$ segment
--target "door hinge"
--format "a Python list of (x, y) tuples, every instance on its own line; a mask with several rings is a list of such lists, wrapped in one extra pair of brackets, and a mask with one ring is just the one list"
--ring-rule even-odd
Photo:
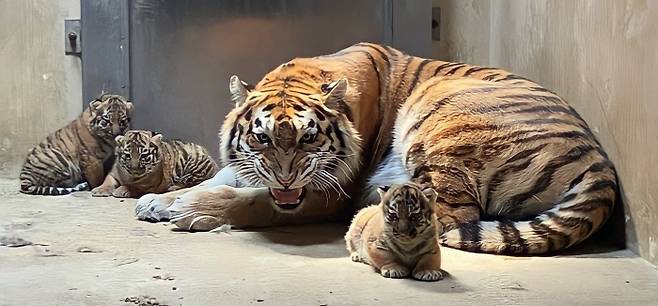
[(70, 55), (81, 56), (81, 23), (79, 19), (65, 19), (65, 54)]

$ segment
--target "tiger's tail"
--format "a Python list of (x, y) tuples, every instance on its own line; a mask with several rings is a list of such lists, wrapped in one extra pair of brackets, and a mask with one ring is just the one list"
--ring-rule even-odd
[(20, 190), (22, 193), (36, 195), (64, 195), (79, 191), (84, 191), (89, 189), (89, 183), (85, 182), (80, 183), (73, 187), (58, 187), (38, 186), (29, 181), (22, 181)]
[(507, 220), (493, 221), (478, 221), (460, 224), (455, 228), (440, 234), (439, 241), (447, 246), (474, 252), (514, 255), (527, 255), (549, 253), (564, 249), (583, 241), (600, 228), (611, 215), (617, 190), (616, 176), (612, 164), (607, 161), (593, 164), (579, 176), (572, 181), (569, 189), (554, 207), (529, 221), (511, 221)]

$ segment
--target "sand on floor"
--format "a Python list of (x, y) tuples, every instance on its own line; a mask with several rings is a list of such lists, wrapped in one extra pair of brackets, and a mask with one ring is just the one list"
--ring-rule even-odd
[(176, 231), (170, 224), (140, 222), (133, 218), (134, 199), (94, 198), (87, 192), (57, 197), (29, 196), (16, 193), (16, 180), (0, 180), (0, 245), (0, 291), (0, 305), (216, 305), (546, 305), (645, 305), (658, 303), (658, 269), (626, 250), (598, 253), (544, 257), (512, 257), (477, 254), (442, 248), (444, 268), (450, 275), (444, 280), (433, 283), (382, 278), (366, 265), (351, 262), (344, 247), (345, 225), (330, 224), (249, 231), (232, 230), (227, 233), (191, 233)]

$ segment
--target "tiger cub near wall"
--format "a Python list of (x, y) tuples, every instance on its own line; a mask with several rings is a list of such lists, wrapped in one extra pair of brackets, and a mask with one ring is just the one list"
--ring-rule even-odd
[(162, 134), (157, 134), (150, 131), (138, 130), (130, 130), (125, 135), (116, 137), (116, 160), (112, 169), (101, 186), (92, 190), (92, 196), (136, 197), (149, 193), (161, 193), (194, 186), (214, 176), (219, 168), (206, 149), (199, 145), (178, 140), (162, 141)]
[(411, 273), (413, 278), (426, 281), (435, 281), (443, 278), (441, 268), (441, 259), (436, 230), (437, 223), (433, 208), (436, 204), (437, 194), (432, 188), (421, 189), (416, 183), (406, 183), (404, 184), (394, 184), (389, 188), (381, 186), (378, 190), (381, 200), (380, 205), (370, 206), (360, 210), (353, 220), (345, 238), (352, 260), (356, 262), (361, 262), (374, 266), (385, 278), (400, 278), (407, 277)]
[(134, 106), (122, 96), (109, 94), (103, 94), (90, 103), (88, 108), (75, 120), (50, 135), (46, 139), (30, 150), (19, 176), (21, 186), (20, 191), (27, 194), (54, 195), (64, 195), (76, 191), (86, 190), (90, 187), (96, 187), (102, 183), (106, 173), (104, 165), (110, 164), (114, 155), (115, 137), (124, 133), (130, 126), (130, 116)]

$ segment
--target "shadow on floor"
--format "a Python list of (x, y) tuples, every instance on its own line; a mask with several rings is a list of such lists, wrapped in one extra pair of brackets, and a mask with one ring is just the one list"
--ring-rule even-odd
[(347, 226), (343, 224), (320, 224), (316, 225), (291, 226), (245, 230), (256, 234), (247, 240), (255, 240), (269, 248), (277, 252), (284, 254), (310, 257), (317, 258), (330, 258), (347, 257), (348, 254), (345, 248), (344, 236), (347, 230)]

